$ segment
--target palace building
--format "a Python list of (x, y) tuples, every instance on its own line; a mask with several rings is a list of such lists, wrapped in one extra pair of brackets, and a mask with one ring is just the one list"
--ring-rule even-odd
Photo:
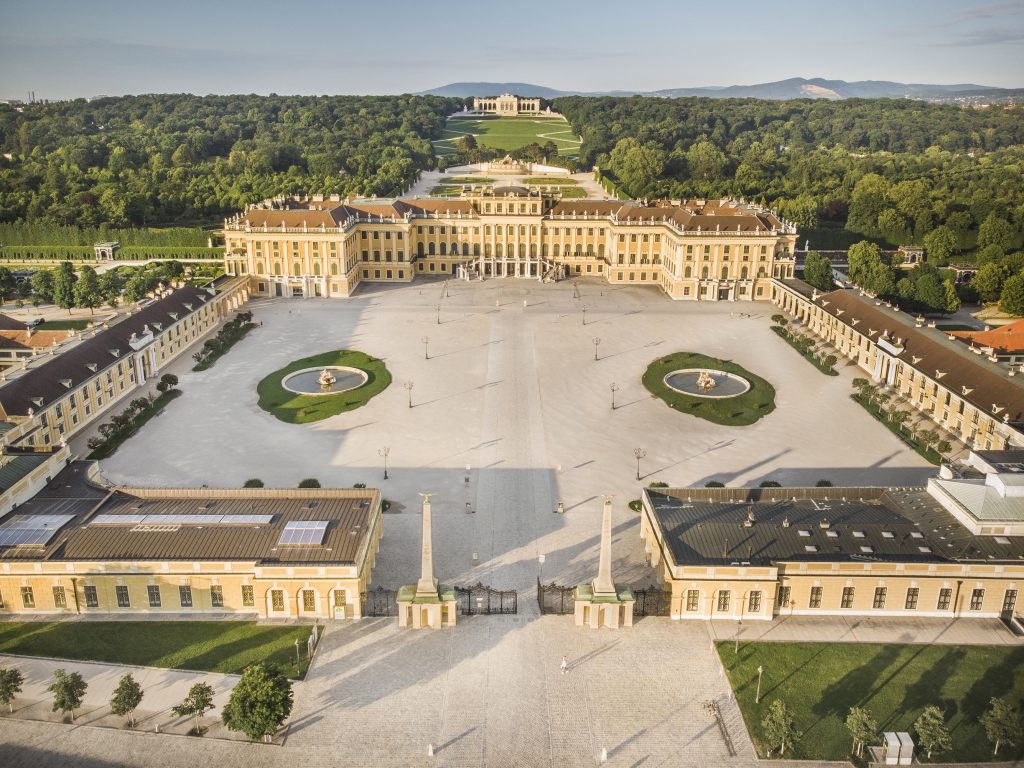
[(731, 200), (681, 200), (650, 202), (562, 199), (556, 190), (533, 186), (466, 187), (458, 198), (343, 200), (337, 197), (277, 198), (252, 206), (224, 223), (225, 269), (229, 275), (249, 278), (249, 291), (256, 296), (350, 296), (361, 282), (409, 282), (424, 276), (473, 278), (510, 277), (550, 280), (568, 277), (597, 277), (611, 284), (656, 285), (674, 300), (769, 300), (772, 278), (790, 278), (795, 270), (796, 227), (758, 206)]
[(72, 462), (53, 477), (35, 496), (0, 518), (0, 613), (26, 615), (104, 615), (121, 618), (141, 614), (234, 615), (240, 618), (339, 619), (361, 617), (361, 594), (367, 590), (381, 536), (381, 493), (368, 489), (190, 489), (110, 487), (101, 480), (96, 462)]
[(1019, 587), (1024, 583), (1024, 537), (1019, 536), (1024, 518), (1024, 490), (1019, 473), (1022, 451), (973, 454), (974, 467), (965, 476), (953, 477), (947, 469), (924, 488), (878, 488), (644, 489), (641, 533), (650, 563), (658, 569), (671, 596), (670, 613), (676, 619), (766, 620), (791, 615), (978, 617), (1013, 619)]
[(881, 300), (848, 288), (821, 294), (802, 281), (789, 279), (772, 281), (771, 300), (792, 317), (796, 327), (810, 332), (863, 369), (895, 405), (906, 404), (966, 446), (981, 450), (1024, 447), (1024, 376), (999, 364), (999, 356), (972, 349), (953, 335), (936, 329), (922, 317), (914, 317)]
[(473, 104), (473, 111), (503, 116), (534, 115), (541, 113), (541, 98), (520, 97), (512, 94), (505, 93), (495, 97), (474, 97)]

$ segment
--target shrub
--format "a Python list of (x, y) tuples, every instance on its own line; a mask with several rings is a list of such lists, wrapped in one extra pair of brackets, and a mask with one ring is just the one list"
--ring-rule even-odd
[(764, 488), (781, 488), (782, 486), (779, 482), (771, 480), (768, 480), (761, 482), (759, 487)]
[(820, 479), (816, 482), (815, 487), (833, 487), (833, 483), (826, 479)]
[(318, 479), (314, 478), (307, 478), (300, 481), (297, 488), (320, 488), (321, 485)]
[(724, 483), (717, 481), (708, 481), (704, 487), (709, 488), (723, 488), (725, 487)]
[(242, 488), (264, 488), (264, 483), (261, 479), (257, 478), (252, 478), (245, 481)]

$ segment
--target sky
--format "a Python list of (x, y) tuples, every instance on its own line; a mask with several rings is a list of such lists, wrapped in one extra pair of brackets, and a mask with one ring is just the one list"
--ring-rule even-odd
[(732, 0), (728, 2), (572, 0), (421, 0), (320, 0), (246, 0), (0, 0), (0, 98), (26, 99), (31, 89), (39, 100), (143, 93), (386, 94), (421, 91), (456, 81), (526, 82), (565, 90), (596, 91), (752, 84), (794, 77), (1024, 87), (1024, 0), (977, 2), (945, 0), (861, 0), (854, 4), (824, 0)]

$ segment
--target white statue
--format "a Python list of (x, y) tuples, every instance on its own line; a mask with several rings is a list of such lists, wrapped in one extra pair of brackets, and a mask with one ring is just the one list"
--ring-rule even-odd
[(325, 368), (321, 372), (318, 379), (318, 383), (321, 389), (328, 390), (336, 383), (336, 378), (331, 374), (329, 370)]

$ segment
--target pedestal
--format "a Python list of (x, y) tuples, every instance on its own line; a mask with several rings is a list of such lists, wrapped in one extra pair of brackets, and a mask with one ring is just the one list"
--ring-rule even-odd
[(458, 611), (457, 599), (453, 588), (440, 585), (435, 593), (417, 592), (417, 585), (408, 585), (400, 588), (397, 597), (399, 627), (426, 628), (437, 628), (455, 626)]
[(591, 584), (577, 585), (575, 593), (575, 611), (574, 618), (576, 626), (586, 626), (594, 629), (603, 628), (614, 629), (631, 626), (633, 622), (633, 607), (635, 598), (630, 588), (617, 588), (613, 594), (595, 594)]

